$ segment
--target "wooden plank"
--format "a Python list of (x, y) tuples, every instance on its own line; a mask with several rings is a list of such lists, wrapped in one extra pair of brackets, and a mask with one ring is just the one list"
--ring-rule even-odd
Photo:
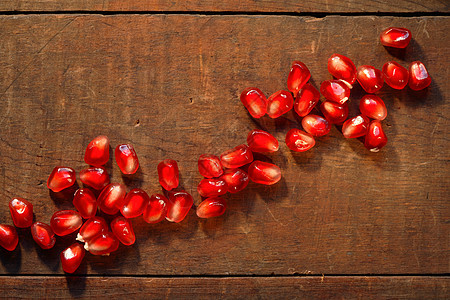
[(0, 0), (0, 11), (104, 11), (140, 11), (167, 12), (171, 11), (194, 12), (204, 11), (223, 12), (303, 12), (333, 13), (337, 12), (341, 13), (388, 12), (400, 13), (401, 12), (450, 12), (450, 6), (448, 1), (438, 0), (419, 1), (403, 0), (394, 1), (384, 0), (375, 1), (361, 0), (348, 0), (344, 1), (336, 0), (323, 0), (319, 1), (309, 0), (300, 1), (294, 0), (285, 0), (281, 1), (263, 0), (258, 1), (250, 0), (235, 0), (221, 1), (205, 0), (201, 1), (195, 0), (133, 0), (129, 1), (109, 0), (95, 0), (89, 1), (67, 0), (60, 1), (54, 0), (39, 0), (35, 1), (25, 0), (7, 1), (9, 0)]
[(94, 277), (27, 277), (0, 277), (0, 290), (4, 298), (76, 298), (91, 299), (95, 297), (110, 297), (119, 298), (123, 297), (165, 299), (209, 299), (213, 297), (219, 299), (287, 299), (305, 299), (440, 299), (448, 299), (449, 293), (449, 277), (360, 277), (356, 276), (346, 277), (275, 277), (207, 278), (166, 278)]
[[(138, 241), (133, 247), (122, 247), (111, 257), (87, 257), (85, 272), (91, 274), (291, 274), (295, 273), (332, 274), (364, 274), (449, 273), (449, 135), (448, 130), (449, 100), (449, 44), (445, 37), (450, 28), (448, 17), (399, 18), (389, 17), (332, 17), (320, 18), (237, 16), (47, 16), (4, 16), (0, 18), (0, 109), (1, 113), (0, 155), (0, 222), (11, 223), (7, 203), (12, 196), (21, 196), (34, 202), (36, 220), (48, 222), (55, 209), (72, 207), (70, 202), (51, 197), (44, 183), (55, 165), (70, 165), (78, 171), (84, 168), (83, 155), (88, 141), (99, 134), (109, 135), (113, 146), (126, 141), (134, 144), (141, 162), (138, 176), (123, 179), (115, 163), (110, 164), (113, 181), (125, 181), (130, 187), (140, 187), (151, 193), (159, 191), (156, 168), (158, 162), (166, 158), (178, 159), (181, 171), (181, 184), (200, 201), (195, 188), (200, 179), (196, 165), (198, 156), (205, 152), (218, 153), (244, 142), (249, 131), (259, 126), (271, 132), (280, 140), (281, 150), (270, 158), (283, 169), (283, 180), (275, 186), (267, 187), (252, 184), (242, 193), (227, 196), (229, 208), (224, 217), (200, 221), (193, 210), (183, 223), (148, 225), (140, 219), (133, 220)], [(351, 57), (356, 65), (371, 64), (377, 67), (398, 55), (403, 66), (418, 58), (425, 63), (433, 79), (431, 87), (425, 92), (399, 91), (384, 87), (381, 94), (390, 112), (384, 123), (390, 143), (378, 154), (369, 153), (358, 140), (345, 140), (335, 127), (328, 137), (318, 138), (316, 147), (305, 153), (291, 153), (282, 141), (289, 128), (299, 126), (293, 114), (275, 121), (268, 118), (252, 121), (237, 97), (245, 87), (257, 85), (268, 95), (286, 87), (287, 73), (293, 60), (300, 59), (310, 67), (313, 85), (330, 78), (326, 68), (327, 59), (334, 51)], [(21, 230), (20, 248), (12, 253), (1, 252), (0, 273), (49, 274), (62, 271), (57, 253), (74, 238), (59, 238), (55, 249), (48, 251), (37, 249), (27, 230)], [(378, 43), (378, 33), (392, 24), (411, 28), (415, 38), (404, 53), (388, 51)], [(351, 115), (357, 114), (358, 101), (364, 92), (356, 85), (352, 92)]]

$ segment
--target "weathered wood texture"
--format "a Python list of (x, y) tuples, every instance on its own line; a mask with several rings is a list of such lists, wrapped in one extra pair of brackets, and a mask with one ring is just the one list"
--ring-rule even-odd
[[(199, 201), (196, 186), (200, 178), (196, 165), (198, 156), (204, 152), (219, 153), (244, 142), (249, 131), (257, 127), (265, 128), (279, 138), (282, 149), (270, 158), (283, 169), (283, 180), (271, 188), (252, 184), (243, 192), (228, 197), (229, 209), (222, 218), (199, 220), (194, 211), (180, 224), (162, 223), (150, 226), (140, 219), (133, 220), (138, 241), (133, 247), (122, 247), (111, 257), (88, 257), (80, 273), (99, 274), (291, 274), (295, 273), (334, 274), (380, 274), (449, 273), (450, 218), (449, 189), (449, 42), (445, 38), (450, 29), (449, 17), (398, 18), (390, 17), (327, 17), (323, 18), (238, 16), (48, 16), (4, 16), (0, 18), (0, 109), (2, 113), (0, 139), (0, 222), (11, 223), (7, 205), (12, 196), (21, 196), (34, 202), (36, 220), (48, 222), (55, 209), (71, 207), (71, 203), (49, 193), (45, 183), (54, 165), (70, 165), (78, 171), (84, 168), (83, 155), (88, 141), (99, 134), (109, 135), (113, 146), (123, 142), (134, 143), (142, 166), (136, 176), (122, 178), (115, 163), (111, 164), (112, 178), (153, 193), (159, 191), (155, 165), (164, 158), (179, 160), (182, 185)], [(426, 92), (397, 91), (385, 86), (380, 94), (390, 113), (384, 122), (389, 144), (379, 153), (369, 153), (359, 140), (345, 140), (336, 127), (328, 137), (318, 138), (316, 147), (305, 153), (291, 153), (283, 142), (288, 128), (300, 126), (293, 114), (278, 120), (266, 118), (256, 121), (249, 117), (238, 98), (240, 91), (249, 86), (260, 86), (268, 95), (286, 87), (286, 77), (292, 61), (299, 58), (310, 67), (313, 85), (330, 78), (326, 68), (327, 58), (335, 52), (350, 56), (356, 65), (370, 64), (380, 68), (384, 62), (394, 59), (406, 66), (418, 58), (425, 63), (434, 81)], [(57, 253), (74, 238), (59, 238), (55, 249), (47, 251), (37, 249), (27, 230), (21, 230), (20, 248), (12, 253), (1, 252), (0, 273), (45, 274), (62, 272)], [(399, 24), (412, 30), (414, 38), (406, 51), (389, 51), (379, 44), (378, 35), (382, 28)], [(352, 92), (351, 115), (356, 114), (358, 102), (363, 93), (356, 85)]]
[(202, 1), (194, 0), (132, 0), (128, 1), (114, 0), (94, 0), (90, 1), (68, 0), (64, 0), (60, 1), (56, 0), (17, 0), (13, 1), (9, 0), (0, 0), (0, 11), (68, 11), (72, 10), (91, 11), (183, 11), (191, 12), (194, 11), (208, 11), (221, 12), (225, 11), (240, 12), (356, 12), (356, 13), (367, 12), (450, 12), (450, 3), (445, 0), (431, 0), (423, 1), (399, 0), (395, 1), (385, 0), (374, 1), (364, 0), (319, 0), (321, 1), (307, 0), (302, 1), (296, 0), (284, 0), (280, 1), (266, 0), (254, 1), (256, 0), (232, 0), (222, 1), (206, 0)]

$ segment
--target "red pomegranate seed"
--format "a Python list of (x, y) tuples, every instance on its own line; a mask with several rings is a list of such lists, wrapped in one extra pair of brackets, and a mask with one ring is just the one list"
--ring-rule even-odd
[(84, 189), (79, 189), (75, 192), (73, 202), (73, 204), (80, 214), (84, 219), (88, 219), (96, 215), (97, 209), (97, 203), (96, 198), (93, 192), (86, 188), (82, 188)]
[(169, 197), (167, 203), (167, 212), (166, 219), (171, 222), (181, 222), (186, 216), (191, 208), (193, 204), (193, 199), (191, 195), (185, 191), (181, 190), (183, 191), (169, 192)]
[(356, 68), (354, 64), (348, 57), (338, 54), (333, 54), (328, 60), (328, 69), (329, 73), (337, 79), (340, 79), (345, 81), (351, 85), (356, 81)]
[(302, 125), (304, 130), (314, 136), (321, 136), (325, 135), (329, 133), (331, 129), (331, 126), (329, 122), (325, 119), (317, 115), (312, 114), (307, 116), (302, 119)]
[(8, 225), (4, 224), (0, 224), (0, 246), (9, 251), (14, 251), (18, 243), (18, 235), (15, 227)]
[(342, 130), (344, 137), (349, 138), (355, 138), (363, 136), (367, 133), (368, 128), (370, 120), (365, 116), (363, 115), (359, 115), (355, 117), (344, 122), (342, 129)]
[(227, 190), (227, 185), (225, 181), (219, 178), (212, 178), (210, 179), (202, 179), (199, 184), (197, 189), (199, 194), (203, 197), (213, 197), (222, 195), (226, 194)]
[(377, 152), (383, 147), (387, 144), (387, 138), (382, 128), (381, 122), (378, 120), (373, 120), (370, 124), (367, 133), (365, 137), (365, 142), (364, 144), (366, 148), (372, 152)]
[(295, 101), (294, 105), (294, 109), (299, 116), (303, 117), (309, 114), (319, 101), (320, 97), (320, 95), (319, 91), (310, 84), (306, 84), (300, 91), (297, 95)]
[(240, 99), (243, 104), (250, 113), (252, 117), (256, 118), (260, 118), (266, 114), (267, 106), (267, 98), (260, 89), (251, 87), (244, 90), (241, 94)]
[(225, 181), (227, 185), (228, 191), (228, 192), (232, 193), (236, 193), (242, 190), (248, 185), (249, 181), (248, 174), (244, 171), (242, 169), (236, 168), (232, 168), (234, 169), (226, 169), (224, 173), (221, 177), (221, 179)]
[(225, 168), (237, 168), (253, 161), (253, 155), (250, 149), (247, 145), (243, 144), (231, 149), (226, 151), (221, 154), (220, 157), (222, 164)]
[(158, 170), (159, 182), (164, 189), (168, 191), (169, 191), (179, 186), (179, 171), (177, 163), (175, 160), (167, 159), (166, 159), (164, 160), (158, 164), (157, 169)]
[(408, 70), (396, 62), (395, 61), (391, 61), (384, 64), (382, 70), (385, 82), (391, 87), (395, 89), (402, 89), (407, 85), (408, 81), (409, 74)]
[(249, 177), (253, 182), (266, 185), (272, 185), (278, 182), (281, 178), (281, 171), (279, 167), (273, 164), (265, 162), (259, 161), (255, 161), (248, 167), (248, 173)]
[(21, 228), (26, 228), (31, 226), (33, 222), (33, 205), (28, 201), (22, 198), (17, 197), (12, 199), (9, 203), (9, 207), (12, 218), (15, 226)]
[(139, 161), (136, 153), (132, 145), (130, 144), (121, 144), (116, 147), (115, 152), (115, 158), (118, 165), (123, 174), (135, 174), (139, 167)]
[(135, 242), (135, 235), (130, 221), (122, 216), (117, 216), (111, 223), (111, 229), (113, 233), (121, 243), (128, 246), (134, 244)]
[(84, 158), (85, 162), (90, 165), (99, 167), (106, 164), (109, 159), (109, 146), (110, 142), (108, 136), (100, 135), (93, 139), (87, 146)]
[(381, 71), (373, 67), (373, 66), (364, 65), (357, 68), (357, 79), (362, 88), (368, 93), (374, 93), (380, 90), (382, 87), (384, 83), (384, 79), (383, 75)]
[(349, 98), (350, 94), (350, 89), (345, 82), (346, 81), (338, 80), (326, 80), (321, 83), (320, 91), (321, 93), (327, 100), (335, 102), (341, 104), (345, 103)]
[(91, 167), (86, 169), (85, 169), (80, 172), (80, 179), (84, 185), (90, 186), (91, 187), (97, 190), (101, 190), (102, 189), (110, 183), (110, 179), (108, 174), (105, 168), (101, 167)]
[(426, 68), (424, 64), (419, 61), (415, 61), (410, 64), (409, 69), (409, 80), (408, 84), (411, 89), (416, 91), (424, 89), (430, 85), (431, 83), (431, 77), (430, 77)]
[(86, 242), (84, 248), (88, 251), (93, 255), (108, 255), (112, 252), (116, 251), (119, 246), (119, 241), (112, 232), (104, 232), (94, 237), (88, 242)]
[(251, 151), (255, 152), (259, 152), (263, 153), (268, 152), (273, 152), (278, 151), (279, 145), (277, 139), (269, 133), (265, 131), (255, 129), (257, 130), (253, 130), (248, 134), (247, 139), (247, 143)]
[(95, 216), (87, 220), (80, 229), (80, 230), (77, 236), (77, 240), (83, 242), (88, 242), (92, 239), (98, 235), (102, 233), (108, 232), (108, 224), (103, 218)]
[(134, 218), (142, 215), (144, 209), (147, 203), (149, 202), (150, 198), (146, 192), (140, 189), (136, 188), (131, 190), (126, 196), (124, 201), (125, 203), (120, 210), (123, 216), (127, 218)]
[(31, 233), (34, 240), (42, 249), (48, 249), (52, 248), (55, 244), (56, 240), (55, 235), (53, 231), (50, 226), (44, 223), (40, 222), (35, 222), (31, 227)]
[(343, 104), (336, 103), (336, 102), (329, 101), (325, 101), (321, 104), (320, 109), (326, 119), (332, 124), (342, 124), (348, 117), (349, 110), (347, 102)]
[(124, 201), (126, 193), (126, 188), (123, 184), (117, 183), (112, 183), (105, 187), (98, 197), (97, 202), (98, 206), (104, 213), (112, 215), (116, 214), (119, 210), (124, 205)]
[(79, 229), (82, 225), (83, 221), (81, 216), (78, 212), (71, 210), (62, 210), (54, 213), (51, 218), (50, 225), (54, 233), (59, 236), (64, 236), (72, 233)]
[(150, 200), (147, 204), (144, 210), (143, 214), (143, 218), (145, 222), (150, 223), (156, 223), (160, 222), (166, 218), (167, 212), (167, 203), (168, 201), (166, 197), (160, 194), (155, 194), (150, 197)]
[(77, 270), (81, 263), (85, 255), (85, 250), (82, 245), (78, 243), (74, 243), (69, 247), (62, 251), (60, 255), (61, 263), (64, 272), (69, 273), (73, 273)]
[(285, 140), (288, 147), (290, 150), (298, 152), (302, 152), (306, 151), (310, 149), (315, 145), (315, 141), (314, 137), (310, 134), (301, 130), (296, 128), (292, 128), (292, 129), (288, 131), (287, 135)]
[(75, 183), (76, 179), (76, 175), (74, 169), (73, 169), (69, 167), (55, 167), (49, 177), (47, 183), (47, 187), (54, 192), (58, 192), (71, 186)]
[(310, 79), (311, 75), (309, 70), (305, 64), (299, 61), (294, 61), (292, 64), (291, 69), (288, 76), (287, 83), (288, 89), (296, 96), (298, 92), (307, 82)]
[(198, 162), (198, 166), (199, 172), (203, 177), (208, 178), (218, 177), (222, 175), (223, 173), (223, 168), (219, 158), (217, 156), (208, 154), (202, 154), (199, 159)]
[(380, 37), (381, 44), (385, 46), (397, 48), (404, 48), (408, 45), (410, 41), (412, 36), (410, 31), (409, 30), (405, 28), (394, 27), (390, 27), (381, 32)]
[(226, 201), (223, 199), (219, 197), (210, 197), (212, 198), (208, 198), (201, 202), (197, 208), (196, 212), (198, 217), (203, 218), (207, 218), (216, 217), (221, 215), (225, 212), (226, 208)]
[(293, 106), (294, 100), (292, 96), (289, 92), (282, 90), (281, 90), (269, 96), (267, 108), (267, 113), (270, 118), (277, 118), (291, 110)]
[(383, 120), (386, 118), (387, 114), (387, 109), (382, 99), (376, 95), (372, 95), (368, 94), (370, 95), (365, 95), (360, 101), (359, 108), (362, 114), (370, 118), (379, 120)]

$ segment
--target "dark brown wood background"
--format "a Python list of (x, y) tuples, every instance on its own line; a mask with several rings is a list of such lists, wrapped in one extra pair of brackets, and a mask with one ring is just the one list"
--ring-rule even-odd
[[(200, 178), (196, 166), (198, 155), (207, 152), (218, 154), (245, 141), (248, 131), (257, 128), (267, 129), (280, 140), (280, 151), (269, 157), (282, 168), (283, 178), (277, 185), (268, 187), (252, 184), (243, 192), (227, 196), (229, 208), (223, 217), (207, 220), (197, 219), (194, 208), (180, 225), (166, 222), (150, 226), (140, 219), (133, 220), (138, 242), (131, 247), (121, 247), (108, 258), (88, 255), (75, 276), (64, 276), (59, 260), (59, 252), (73, 242), (73, 236), (58, 239), (54, 249), (42, 250), (34, 243), (28, 230), (19, 230), (19, 248), (12, 252), (0, 250), (0, 289), (4, 297), (92, 297), (105, 295), (164, 298), (304, 298), (448, 298), (450, 282), (450, 185), (448, 117), (450, 111), (449, 52), (450, 10), (448, 1), (320, 1), (115, 1), (0, 1), (0, 222), (12, 224), (7, 205), (11, 197), (20, 196), (33, 202), (36, 220), (48, 222), (54, 210), (72, 207), (71, 202), (45, 188), (47, 177), (55, 165), (68, 165), (79, 171), (84, 168), (83, 155), (87, 143), (98, 134), (109, 135), (112, 146), (129, 141), (135, 146), (141, 165), (137, 176), (123, 178), (115, 162), (110, 164), (112, 179), (154, 193), (159, 191), (156, 164), (167, 157), (179, 161), (182, 185), (200, 202), (196, 187)], [(277, 120), (266, 118), (254, 121), (239, 101), (239, 93), (248, 86), (258, 86), (268, 95), (286, 87), (287, 74), (292, 60), (302, 60), (311, 69), (313, 85), (330, 78), (326, 68), (327, 58), (334, 52), (351, 57), (356, 65), (369, 64), (379, 68), (387, 61), (395, 60), (406, 66), (415, 59), (424, 62), (434, 81), (426, 91), (394, 90), (385, 85), (380, 94), (389, 109), (384, 125), (390, 143), (379, 153), (369, 153), (359, 140), (346, 140), (335, 126), (328, 137), (317, 138), (317, 146), (307, 153), (291, 153), (283, 142), (288, 129), (300, 126), (293, 113)], [(408, 27), (414, 37), (406, 51), (387, 50), (378, 41), (379, 32), (389, 26)], [(351, 114), (356, 115), (358, 102), (365, 93), (356, 85), (351, 96)]]

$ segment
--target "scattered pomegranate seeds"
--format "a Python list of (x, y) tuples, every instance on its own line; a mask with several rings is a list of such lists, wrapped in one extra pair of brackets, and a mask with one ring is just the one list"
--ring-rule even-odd
[(117, 183), (112, 183), (105, 187), (98, 197), (97, 202), (99, 207), (104, 213), (112, 215), (116, 214), (119, 210), (124, 205), (125, 201), (124, 201), (126, 193), (126, 188), (123, 184)]
[(309, 114), (319, 101), (320, 97), (320, 95), (319, 91), (310, 84), (306, 84), (300, 91), (297, 95), (295, 101), (294, 105), (294, 109), (299, 116), (303, 117)]
[(249, 163), (253, 161), (253, 156), (252, 152), (248, 146), (244, 144), (243, 144), (231, 149), (226, 151), (221, 154), (220, 157), (222, 164), (225, 168), (237, 168)]
[(89, 242), (85, 242), (84, 248), (92, 254), (95, 255), (108, 255), (112, 252), (117, 250), (119, 246), (119, 242), (115, 236), (112, 232), (104, 232), (99, 234), (92, 238)]
[(132, 174), (136, 173), (136, 172), (139, 167), (139, 161), (136, 153), (132, 145), (130, 144), (121, 144), (116, 147), (115, 152), (115, 158), (118, 165), (123, 174)]
[(74, 207), (77, 209), (80, 214), (84, 219), (88, 219), (96, 215), (97, 209), (97, 203), (96, 198), (93, 192), (86, 188), (82, 188), (84, 189), (79, 189), (75, 192), (73, 202)]
[(372, 152), (377, 152), (383, 147), (387, 144), (387, 138), (382, 128), (381, 123), (379, 120), (373, 120), (370, 124), (366, 135), (364, 144), (366, 148)]
[(281, 90), (269, 96), (267, 108), (267, 113), (270, 118), (277, 118), (291, 110), (293, 106), (294, 100), (292, 96), (289, 92), (282, 90)]
[(110, 142), (108, 136), (100, 135), (93, 139), (88, 145), (86, 149), (84, 159), (86, 163), (90, 165), (99, 167), (106, 164), (109, 159), (109, 146)]
[(136, 188), (131, 190), (125, 197), (124, 204), (120, 210), (123, 216), (127, 218), (134, 218), (139, 216), (143, 214), (144, 209), (148, 202), (149, 202), (150, 198), (146, 192), (140, 189)]
[(110, 183), (110, 179), (108, 174), (105, 168), (101, 167), (92, 167), (85, 169), (80, 172), (80, 179), (83, 184), (91, 187), (97, 190), (101, 190), (102, 189)]
[(397, 48), (404, 48), (408, 45), (410, 41), (412, 36), (410, 31), (409, 30), (405, 28), (394, 27), (390, 27), (381, 32), (380, 37), (381, 44), (385, 46)]
[(279, 145), (277, 139), (269, 133), (265, 131), (255, 129), (257, 130), (253, 130), (248, 134), (247, 139), (247, 143), (251, 151), (256, 152), (266, 153), (267, 152), (274, 152), (278, 151)]
[(391, 61), (384, 64), (382, 70), (385, 82), (391, 87), (395, 89), (402, 89), (406, 86), (408, 82), (409, 74), (408, 70), (396, 62), (395, 61)]
[(60, 236), (64, 236), (73, 233), (81, 227), (83, 222), (82, 218), (78, 212), (71, 210), (62, 210), (54, 213), (50, 220), (50, 224), (51, 228), (56, 235)]
[(266, 114), (267, 104), (267, 98), (260, 89), (251, 87), (244, 90), (241, 94), (240, 99), (243, 104), (249, 112), (253, 118), (260, 118)]
[(191, 195), (185, 191), (178, 191), (168, 192), (169, 195), (167, 203), (167, 212), (166, 219), (171, 222), (181, 222), (186, 216), (191, 208), (193, 204), (193, 199)]
[(325, 135), (329, 133), (331, 129), (331, 126), (329, 122), (325, 119), (317, 115), (312, 114), (307, 116), (302, 119), (302, 126), (304, 130), (314, 136), (321, 136)]
[(164, 196), (160, 194), (155, 194), (151, 196), (149, 201), (144, 209), (143, 216), (144, 221), (148, 223), (156, 223), (160, 222), (166, 218), (167, 212), (167, 207), (168, 199)]
[(98, 235), (102, 233), (108, 232), (108, 225), (104, 219), (100, 217), (95, 216), (87, 220), (80, 229), (79, 233), (77, 235), (77, 240), (83, 242), (88, 242), (92, 239)]
[(227, 184), (228, 192), (232, 193), (236, 193), (244, 189), (248, 184), (249, 180), (248, 175), (246, 172), (239, 168), (234, 168), (232, 169), (226, 169), (224, 173), (221, 177), (226, 183)]
[(58, 192), (71, 186), (75, 183), (76, 179), (75, 170), (69, 167), (55, 167), (49, 177), (47, 183), (47, 187), (54, 192)]
[(367, 132), (370, 120), (365, 116), (363, 115), (359, 115), (355, 117), (344, 122), (342, 129), (343, 134), (345, 138), (356, 138), (362, 136), (364, 136)]
[(255, 161), (248, 167), (248, 173), (249, 177), (253, 182), (266, 185), (272, 185), (278, 182), (281, 178), (281, 171), (279, 167), (273, 164), (265, 162), (259, 161)]
[(9, 251), (13, 251), (17, 247), (18, 241), (18, 235), (15, 227), (8, 225), (4, 224), (0, 224), (0, 246)]
[(411, 89), (416, 91), (424, 89), (430, 85), (431, 83), (431, 77), (430, 77), (426, 68), (424, 64), (419, 61), (415, 61), (410, 64), (409, 69), (409, 80), (408, 84)]
[(288, 89), (296, 96), (298, 92), (307, 82), (310, 79), (311, 75), (309, 70), (305, 64), (299, 61), (294, 61), (292, 64), (291, 69), (288, 76), (287, 83)]
[(308, 150), (315, 146), (315, 140), (313, 136), (310, 134), (301, 130), (296, 128), (293, 128), (288, 131), (285, 141), (289, 149), (293, 151), (299, 152), (303, 152)]
[(359, 108), (361, 113), (366, 116), (372, 119), (383, 120), (386, 118), (387, 114), (387, 110), (385, 105), (382, 99), (376, 95), (372, 95), (368, 94), (363, 97), (360, 101)]
[(227, 190), (227, 186), (226, 182), (222, 179), (218, 178), (213, 178), (209, 179), (202, 179), (199, 184), (197, 188), (199, 194), (203, 197), (213, 197), (222, 195), (226, 194)]
[(373, 67), (373, 66), (364, 65), (357, 68), (357, 79), (362, 88), (368, 93), (375, 93), (381, 89), (384, 83), (384, 80), (383, 75), (381, 71)]
[(198, 162), (198, 166), (199, 172), (203, 177), (208, 178), (212, 178), (221, 176), (223, 173), (223, 168), (219, 158), (217, 156), (208, 154), (202, 154), (199, 159)]
[(77, 270), (81, 263), (85, 255), (85, 250), (82, 246), (82, 245), (78, 243), (74, 243), (69, 247), (62, 251), (60, 255), (61, 263), (64, 272), (69, 273), (73, 273)]
[(159, 182), (161, 185), (165, 190), (169, 191), (179, 186), (179, 171), (177, 163), (175, 160), (166, 159), (159, 163), (157, 169), (158, 170)]
[(343, 123), (348, 117), (349, 110), (348, 107), (348, 102), (341, 104), (335, 102), (329, 101), (325, 101), (321, 104), (320, 109), (326, 119), (332, 124), (337, 124), (339, 125)]
[(328, 60), (328, 69), (329, 73), (337, 79), (340, 79), (345, 81), (352, 86), (356, 80), (356, 68), (354, 64), (348, 57), (338, 54), (333, 54)]
[(196, 212), (198, 217), (203, 218), (207, 218), (216, 217), (221, 215), (225, 212), (226, 208), (226, 202), (223, 198), (217, 197), (210, 197), (212, 198), (208, 198), (201, 202), (197, 208)]
[(347, 85), (345, 81), (339, 80), (326, 80), (321, 83), (320, 90), (321, 93), (327, 100), (335, 102), (341, 104), (345, 103), (349, 98), (350, 94), (350, 89)]
[(31, 227), (31, 233), (34, 240), (42, 249), (48, 249), (52, 248), (55, 244), (56, 240), (55, 235), (53, 231), (50, 226), (44, 223), (40, 222), (35, 222)]
[(21, 228), (26, 228), (31, 226), (33, 222), (33, 205), (26, 200), (22, 198), (17, 197), (12, 199), (9, 203), (9, 209), (15, 226)]
[(111, 229), (113, 233), (121, 243), (128, 246), (134, 244), (135, 242), (135, 235), (131, 224), (129, 220), (121, 216), (117, 216), (111, 223)]

